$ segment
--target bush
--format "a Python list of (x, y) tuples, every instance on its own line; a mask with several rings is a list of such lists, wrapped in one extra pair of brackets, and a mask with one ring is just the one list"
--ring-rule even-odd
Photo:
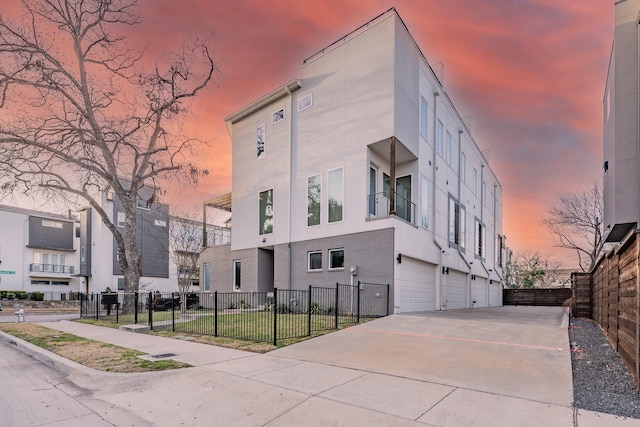
[(6, 298), (9, 300), (11, 300), (15, 299), (16, 295), (15, 293), (11, 292), (7, 292), (6, 294)]
[(239, 300), (241, 301), (236, 301), (229, 303), (227, 308), (230, 309), (247, 309), (251, 307), (250, 304), (247, 303), (243, 300)]
[(29, 297), (28, 296), (27, 292), (21, 291), (16, 293), (17, 298), (21, 300), (25, 300)]
[(0, 290), (0, 299), (8, 298), (7, 297), (7, 291), (5, 290)]
[(33, 292), (31, 295), (31, 300), (34, 301), (44, 301), (44, 293), (42, 292)]

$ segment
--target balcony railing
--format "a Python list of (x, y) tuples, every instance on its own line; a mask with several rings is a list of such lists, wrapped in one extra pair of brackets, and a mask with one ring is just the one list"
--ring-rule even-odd
[(390, 192), (388, 191), (368, 195), (368, 215), (369, 219), (393, 216), (397, 217), (406, 221), (415, 226), (415, 214), (416, 208), (414, 203), (397, 193), (395, 193), (395, 212), (391, 212), (391, 207)]
[(207, 247), (227, 244), (231, 243), (231, 229), (229, 228), (209, 225), (207, 228), (207, 234), (206, 239), (207, 243)]
[(67, 274), (71, 275), (74, 274), (74, 266), (63, 265), (47, 264), (32, 263), (30, 266), (30, 272), (45, 273), (50, 273)]

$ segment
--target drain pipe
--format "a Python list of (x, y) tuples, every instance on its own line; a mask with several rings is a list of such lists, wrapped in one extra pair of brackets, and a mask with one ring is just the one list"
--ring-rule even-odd
[[(292, 227), (291, 223), (293, 191), (292, 179), (293, 175), (293, 167), (294, 159), (293, 161), (294, 152), (293, 154), (294, 143), (293, 141), (295, 128), (294, 123), (294, 119), (297, 120), (297, 116), (294, 113), (294, 99), (293, 94), (287, 86), (286, 90), (290, 98), (290, 112), (291, 117), (290, 122), (290, 144), (289, 157), (290, 155), (289, 164), (290, 169), (289, 172), (289, 217), (289, 224), (287, 248), (288, 250), (288, 286), (289, 290), (292, 290), (292, 252), (291, 243)], [(274, 257), (275, 259), (275, 252)]]
[(433, 142), (433, 205), (434, 212), (433, 231), (433, 242), (439, 250), (439, 262), (436, 275), (436, 309), (442, 310), (442, 302), (441, 297), (443, 254), (445, 253), (445, 249), (440, 244), (437, 239), (437, 222), (435, 219), (437, 192), (437, 125), (438, 121), (437, 114), (437, 101), (440, 94), (438, 90), (433, 91), (434, 113), (434, 120), (433, 133), (434, 137)]

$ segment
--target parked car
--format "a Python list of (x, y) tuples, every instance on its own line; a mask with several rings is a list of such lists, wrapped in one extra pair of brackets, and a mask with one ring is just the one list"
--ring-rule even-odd
[[(179, 294), (175, 294), (173, 298), (173, 303), (171, 296), (154, 296), (151, 306), (154, 311), (165, 311), (170, 310), (173, 308), (180, 309), (181, 303), (181, 299)], [(189, 293), (186, 295), (187, 305), (187, 309), (196, 308), (199, 306), (199, 295), (196, 293)], [(147, 302), (146, 306), (147, 310), (149, 308), (149, 304)]]

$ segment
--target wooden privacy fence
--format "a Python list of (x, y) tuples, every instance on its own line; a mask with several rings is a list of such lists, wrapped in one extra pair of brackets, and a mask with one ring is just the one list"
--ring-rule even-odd
[(545, 306), (562, 306), (566, 300), (572, 297), (572, 289), (568, 288), (559, 288), (541, 289), (534, 288), (530, 289), (503, 289), (503, 305), (522, 305)]
[(637, 385), (640, 385), (640, 325), (638, 317), (640, 301), (638, 297), (639, 280), (639, 246), (640, 240), (635, 232), (613, 250), (601, 259), (591, 273), (573, 273), (572, 278), (573, 289), (572, 306), (572, 312), (574, 316), (592, 318), (599, 324), (613, 347), (618, 353), (631, 372)]

